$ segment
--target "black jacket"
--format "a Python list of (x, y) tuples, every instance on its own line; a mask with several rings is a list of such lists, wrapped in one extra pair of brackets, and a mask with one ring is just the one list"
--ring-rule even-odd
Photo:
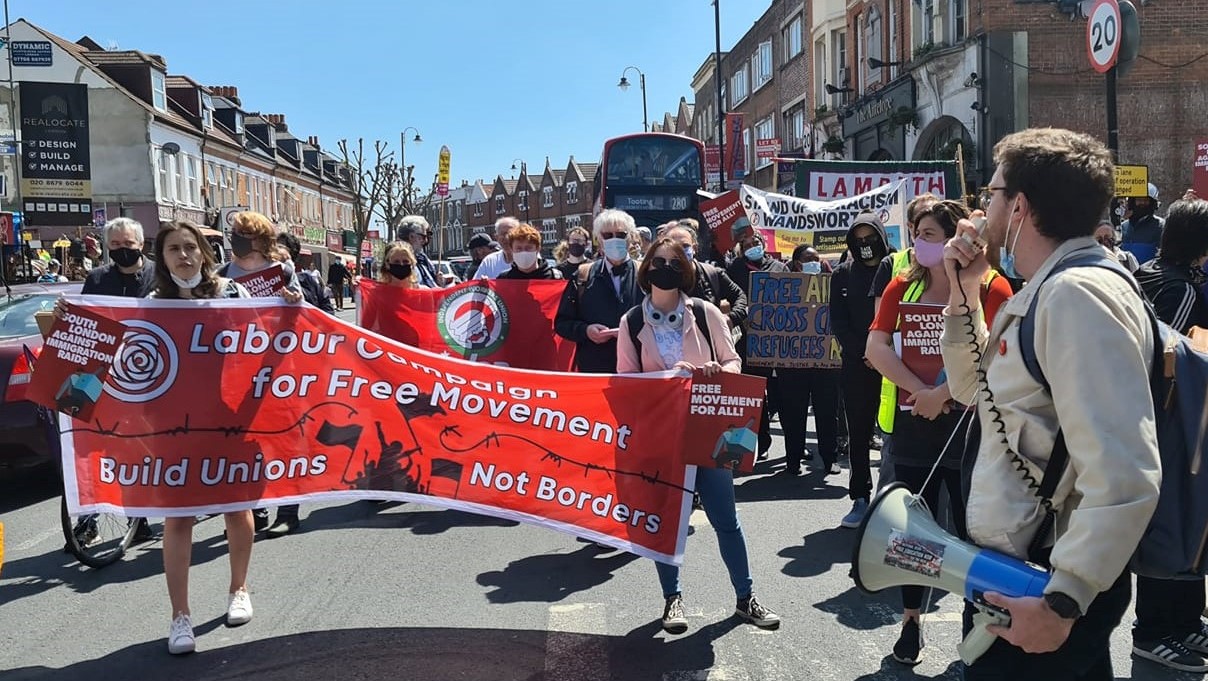
[(1153, 306), (1157, 317), (1182, 334), (1188, 334), (1192, 326), (1208, 327), (1208, 307), (1193, 276), (1192, 265), (1175, 265), (1159, 258), (1146, 263), (1133, 274)]
[(586, 260), (575, 263), (577, 262), (564, 261), (556, 265), (556, 269), (562, 273), (564, 279), (569, 280), (573, 279), (577, 276), (577, 272), (580, 266), (585, 264), (589, 264), (593, 261), (584, 259)]
[(587, 327), (591, 324), (600, 324), (610, 329), (617, 329), (621, 318), (629, 309), (641, 303), (645, 296), (637, 284), (637, 265), (632, 259), (622, 264), (621, 291), (619, 296), (614, 286), (610, 269), (606, 261), (596, 261), (588, 270), (586, 281), (581, 286), (576, 278), (568, 283), (559, 306), (555, 321), (555, 329), (558, 335), (577, 343), (575, 362), (579, 371), (594, 373), (615, 373), (617, 346), (615, 339), (602, 344), (593, 343), (587, 336)]
[(689, 295), (710, 302), (719, 307), (722, 300), (728, 301), (730, 305), (728, 316), (731, 328), (740, 328), (748, 316), (748, 302), (746, 292), (722, 269), (710, 264), (694, 261), (696, 273), (696, 285)]
[[(880, 257), (871, 266), (853, 258), (849, 258), (838, 265), (831, 276), (830, 305), (831, 329), (841, 344), (844, 362), (863, 361), (870, 327), (873, 321), (875, 300), (870, 294), (874, 278), (881, 263)], [(874, 228), (882, 240), (887, 253), (890, 249), (884, 229), (876, 225), (860, 223)], [(853, 225), (847, 236), (849, 251), (855, 253), (853, 233), (858, 225)]]
[(132, 274), (124, 274), (112, 263), (92, 269), (86, 278), (81, 293), (90, 294), (144, 298), (156, 287), (155, 262), (144, 255), (142, 269)]
[(304, 298), (306, 302), (330, 314), (335, 314), (335, 310), (330, 297), (317, 274), (306, 271), (298, 271), (297, 274)]
[(750, 274), (755, 271), (772, 272), (787, 272), (789, 268), (783, 263), (766, 255), (757, 265), (753, 265), (746, 257), (738, 257), (726, 268), (725, 272), (733, 283), (737, 285), (745, 295), (749, 296)]
[(560, 270), (550, 267), (546, 262), (541, 262), (535, 270), (526, 273), (518, 269), (514, 263), (511, 268), (498, 275), (497, 279), (534, 280), (559, 280), (564, 278)]
[(330, 263), (328, 271), (328, 282), (334, 287), (350, 277), (347, 268), (342, 261)]

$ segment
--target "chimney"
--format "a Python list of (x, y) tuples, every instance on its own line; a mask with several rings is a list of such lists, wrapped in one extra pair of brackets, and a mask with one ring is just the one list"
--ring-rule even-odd
[(233, 101), (237, 105), (241, 105), (238, 94), (238, 89), (234, 86), (214, 86), (210, 88), (213, 94)]
[(318, 136), (308, 136), (308, 144), (313, 147), (317, 149), (321, 149)]

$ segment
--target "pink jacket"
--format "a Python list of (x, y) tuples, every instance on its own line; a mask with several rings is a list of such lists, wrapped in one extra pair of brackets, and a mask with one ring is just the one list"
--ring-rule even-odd
[[(641, 362), (629, 333), (626, 317), (622, 316), (619, 328), (617, 352), (617, 373), (637, 373), (670, 369), (664, 364), (654, 337), (651, 322), (648, 317), (638, 336), (641, 346)], [(723, 313), (715, 306), (705, 300), (704, 304), (707, 315), (707, 322), (717, 361), (725, 372), (737, 373), (741, 372), (741, 360), (736, 351)], [(681, 294), (685, 310), (683, 352), (683, 360), (699, 367), (713, 359), (705, 339), (697, 327), (689, 297)]]

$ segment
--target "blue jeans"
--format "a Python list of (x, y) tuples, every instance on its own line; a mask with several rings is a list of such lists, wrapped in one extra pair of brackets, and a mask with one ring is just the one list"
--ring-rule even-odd
[[(752, 582), (745, 539), (736, 511), (732, 472), (727, 469), (698, 467), (696, 474), (696, 489), (707, 517), (717, 535), (720, 553), (729, 573), (737, 598), (744, 599), (752, 595)], [(665, 599), (680, 592), (679, 567), (656, 561), (656, 568)]]

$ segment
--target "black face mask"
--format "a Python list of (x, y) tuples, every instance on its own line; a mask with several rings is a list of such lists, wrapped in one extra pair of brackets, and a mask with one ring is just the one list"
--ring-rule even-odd
[(412, 273), (412, 264), (404, 264), (390, 263), (387, 268), (392, 277), (402, 280), (409, 279)]
[(648, 271), (648, 281), (652, 287), (664, 290), (677, 290), (681, 288), (683, 283), (683, 277), (680, 272), (668, 267), (652, 268)]
[(230, 234), (230, 241), (233, 254), (237, 257), (245, 257), (254, 251), (253, 241), (249, 238), (234, 232)]
[(586, 251), (586, 244), (574, 243), (570, 243), (568, 246), (568, 250), (571, 256), (578, 257), (582, 257)]
[(873, 236), (857, 240), (856, 243), (856, 256), (858, 260), (865, 261), (880, 260), (886, 255), (886, 249), (884, 244), (880, 238)]
[(110, 252), (110, 257), (115, 264), (120, 267), (131, 267), (137, 264), (143, 255), (139, 249), (122, 247), (124, 248), (112, 249)]

